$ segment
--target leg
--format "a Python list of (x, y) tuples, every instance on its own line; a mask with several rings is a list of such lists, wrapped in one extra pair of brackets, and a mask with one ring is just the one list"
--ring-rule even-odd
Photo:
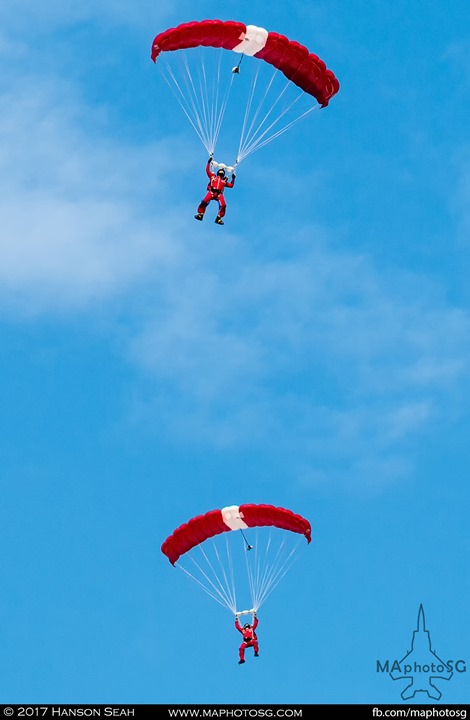
[(259, 648), (257, 639), (254, 639), (253, 644), (254, 649), (254, 653), (255, 657), (258, 657), (259, 655)]
[(220, 195), (218, 198), (219, 207), (218, 216), (219, 218), (223, 218), (225, 216), (226, 210), (226, 203), (225, 199), (223, 195)]
[(239, 649), (239, 664), (241, 664), (245, 662), (244, 656), (246, 644), (244, 641), (240, 646)]
[(215, 220), (217, 224), (223, 225), (224, 223), (222, 219), (224, 217), (226, 210), (226, 205), (225, 200), (223, 195), (218, 196), (219, 209), (218, 214)]
[(210, 192), (208, 192), (202, 200), (199, 205), (197, 210), (196, 219), (202, 220), (207, 207), (212, 198), (212, 196)]

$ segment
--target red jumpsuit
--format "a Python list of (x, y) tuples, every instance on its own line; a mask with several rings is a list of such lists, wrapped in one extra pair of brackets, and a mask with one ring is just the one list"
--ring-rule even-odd
[(206, 173), (210, 179), (207, 188), (208, 192), (207, 193), (199, 205), (197, 210), (198, 214), (204, 215), (206, 209), (211, 200), (217, 200), (219, 207), (218, 217), (220, 218), (224, 217), (226, 210), (226, 203), (223, 195), (225, 187), (232, 188), (234, 185), (235, 179), (235, 175), (232, 175), (232, 180), (230, 181), (225, 177), (221, 177), (211, 171), (210, 166), (211, 162), (209, 161), (206, 166)]
[(259, 651), (257, 635), (255, 631), (258, 625), (258, 618), (255, 616), (253, 624), (246, 628), (241, 626), (237, 617), (235, 621), (235, 625), (237, 629), (243, 636), (243, 641), (239, 649), (239, 662), (241, 663), (245, 662), (244, 655), (246, 647), (253, 647), (255, 655), (257, 656)]

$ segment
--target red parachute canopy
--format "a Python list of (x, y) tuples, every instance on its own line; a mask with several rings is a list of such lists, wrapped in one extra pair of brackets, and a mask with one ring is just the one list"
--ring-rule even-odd
[[(155, 63), (159, 53), (203, 46), (218, 47), (244, 53), (263, 60), (272, 65), (305, 92), (313, 96), (321, 106), (325, 107), (329, 101), (339, 90), (339, 83), (334, 74), (317, 55), (310, 53), (306, 47), (280, 34), (233, 21), (204, 20), (184, 23), (161, 33), (155, 37), (152, 47), (151, 57)], [(249, 39), (251, 31), (259, 38), (262, 33), (266, 35), (256, 52), (242, 50), (244, 41)]]
[(250, 527), (271, 526), (296, 533), (303, 534), (309, 544), (311, 540), (311, 525), (305, 518), (287, 509), (265, 504), (246, 504), (239, 506), (233, 506), (211, 511), (193, 518), (176, 529), (163, 543), (161, 549), (174, 566), (180, 556), (187, 552), (197, 545), (212, 537), (231, 530), (242, 530)]

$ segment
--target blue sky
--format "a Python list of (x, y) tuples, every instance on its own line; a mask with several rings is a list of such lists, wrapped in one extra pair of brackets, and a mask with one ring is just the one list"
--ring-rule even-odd
[[(469, 166), (470, 25), (467, 2), (417, 4), (398, 0), (291, 2), (225, 3), (215, 17), (263, 26), (304, 43), (333, 69), (342, 87), (327, 109), (314, 114), (240, 165), (235, 189), (226, 191), (228, 209), (224, 228), (192, 219), (205, 187), (206, 153), (150, 59), (151, 40), (162, 30), (183, 22), (214, 17), (210, 2), (81, 2), (3, 0), (0, 9), (0, 310), (1, 631), (0, 699), (10, 703), (396, 703), (405, 684), (376, 671), (376, 660), (402, 658), (408, 651), (421, 602), (436, 653), (443, 659), (469, 660), (468, 605), (468, 520), (470, 447)], [(238, 638), (229, 615), (165, 560), (159, 546), (178, 524), (207, 510), (246, 502), (278, 504), (305, 515), (312, 524), (314, 540), (260, 611), (260, 659), (237, 665)], [(467, 673), (438, 682), (445, 703), (469, 702)]]

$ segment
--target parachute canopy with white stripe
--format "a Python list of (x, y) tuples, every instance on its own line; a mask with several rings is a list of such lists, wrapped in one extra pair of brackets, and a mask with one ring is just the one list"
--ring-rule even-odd
[[(213, 48), (224, 52), (231, 51), (241, 56), (236, 67), (224, 71), (220, 55), (217, 61), (203, 54), (199, 68), (194, 72), (189, 61), (189, 55), (183, 57), (181, 80), (172, 66), (166, 66), (165, 79), (174, 83), (178, 100), (209, 153), (213, 153), (221, 128), (234, 78), (239, 73), (242, 57), (247, 56), (256, 60), (256, 69), (248, 88), (245, 107), (245, 114), (236, 164), (249, 154), (281, 134), (315, 107), (326, 107), (331, 99), (339, 91), (339, 83), (334, 74), (317, 55), (311, 52), (303, 45), (276, 32), (270, 32), (265, 28), (234, 21), (209, 20), (187, 22), (166, 30), (156, 36), (152, 44), (151, 57), (155, 63), (160, 56), (178, 55), (182, 52)], [(282, 75), (287, 85), (280, 88), (274, 83), (274, 74), (263, 87), (258, 89), (263, 93), (257, 106), (254, 102), (254, 88), (263, 84), (258, 75), (262, 65), (270, 66), (275, 73)], [(293, 85), (305, 96), (315, 100), (317, 105), (308, 104), (306, 109), (294, 114), (299, 98), (286, 100), (284, 96), (288, 85)], [(268, 93), (274, 92), (269, 105)]]
[(163, 543), (161, 549), (172, 564), (180, 568), (200, 585), (210, 596), (233, 612), (237, 612), (237, 595), (243, 594), (243, 602), (257, 610), (290, 567), (302, 537), (311, 543), (311, 525), (305, 518), (285, 508), (264, 504), (246, 504), (230, 506), (194, 517), (176, 529)]

